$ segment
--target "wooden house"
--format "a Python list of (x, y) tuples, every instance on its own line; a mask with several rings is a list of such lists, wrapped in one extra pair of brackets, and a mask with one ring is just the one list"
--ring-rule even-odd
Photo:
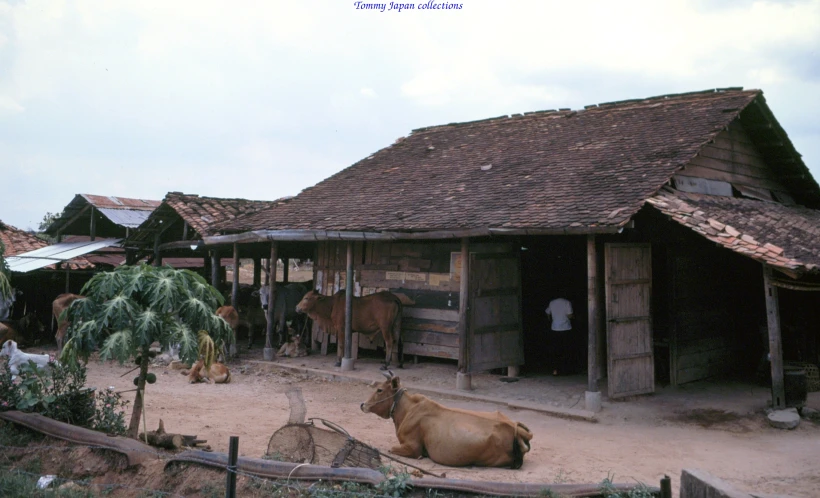
[(86, 194), (77, 194), (64, 208), (60, 214), (45, 230), (45, 234), (56, 240), (53, 251), (57, 252), (68, 251), (69, 254), (80, 253), (99, 270), (113, 268), (126, 262), (126, 252), (121, 245), (122, 240), (129, 236), (152, 212), (159, 205), (159, 201), (153, 200)]
[[(131, 254), (132, 261), (138, 261), (144, 258), (150, 263), (197, 269), (212, 280), (212, 284), (219, 288), (224, 283), (226, 266), (233, 260), (223, 258), (231, 255), (230, 249), (226, 252), (214, 247), (210, 251), (203, 244), (202, 237), (214, 234), (214, 226), (260, 210), (272, 208), (288, 200), (265, 201), (209, 197), (170, 191), (158, 206), (132, 233), (126, 241), (126, 246)], [(266, 258), (269, 251), (267, 244), (263, 244), (259, 251), (254, 247), (246, 247), (245, 256), (254, 260), (254, 282), (258, 285), (260, 281), (262, 259)]]
[(419, 129), (297, 195), (284, 206), (258, 212), (218, 225), (221, 233), (203, 238), (209, 246), (270, 243), (275, 254), (277, 244), (307, 241), (315, 244), (315, 286), (326, 294), (346, 287), (361, 295), (384, 288), (407, 297), (403, 332), (407, 353), (458, 359), (461, 387), (469, 387), (469, 373), (498, 368), (543, 369), (548, 326), (543, 309), (554, 296), (568, 297), (575, 307), (575, 331), (583, 347), (579, 354), (588, 376), (589, 404), (594, 408), (599, 379), (606, 378), (609, 398), (654, 392), (656, 381), (678, 384), (722, 374), (750, 375), (769, 350), (775, 406), (783, 405), (783, 360), (817, 361), (818, 313), (820, 276), (820, 189), (768, 106), (761, 91), (729, 88), (586, 106), (583, 110), (542, 111)]
[[(29, 260), (20, 256), (50, 247), (46, 241), (32, 234), (0, 221), (0, 241), (4, 249), (4, 256), (10, 268), (12, 285), (15, 290), (12, 303), (7, 303), (9, 308), (0, 312), (0, 318), (18, 319), (28, 313), (34, 312), (43, 325), (48, 325), (52, 301), (55, 296), (69, 290), (77, 292), (96, 267), (83, 256), (76, 257), (58, 264), (53, 262), (29, 270), (20, 268), (20, 264), (25, 265)], [(67, 272), (72, 272), (73, 278), (67, 279)], [(36, 339), (46, 339), (46, 337), (40, 337)]]
[(63, 210), (60, 216), (51, 223), (45, 232), (59, 241), (66, 235), (87, 236), (92, 240), (98, 237), (105, 238), (124, 238), (128, 236), (131, 230), (139, 226), (159, 204), (159, 201), (87, 194), (77, 194)]

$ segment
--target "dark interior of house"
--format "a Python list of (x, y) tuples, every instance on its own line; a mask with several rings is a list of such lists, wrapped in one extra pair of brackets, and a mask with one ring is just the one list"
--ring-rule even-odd
[[(525, 361), (521, 372), (532, 374), (550, 373), (554, 368), (551, 354), (550, 320), (544, 311), (552, 299), (563, 297), (571, 302), (574, 314), (571, 344), (572, 352), (571, 369), (567, 374), (579, 374), (586, 371), (587, 319), (586, 260), (586, 237), (559, 236), (541, 237), (534, 236), (521, 238), (522, 292), (522, 312)], [(566, 295), (561, 295), (562, 289), (566, 291)]]

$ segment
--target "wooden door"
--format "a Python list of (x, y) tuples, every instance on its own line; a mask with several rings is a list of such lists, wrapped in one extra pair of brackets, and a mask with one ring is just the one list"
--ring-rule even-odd
[(607, 338), (608, 356), (608, 393), (610, 398), (615, 398), (654, 392), (654, 363), (651, 308), (651, 244), (625, 243), (610, 243), (605, 245)]
[(518, 252), (489, 254), (475, 253), (470, 254), (468, 307), (469, 311), (469, 362), (467, 368), (469, 373), (510, 366), (518, 366), (524, 363), (520, 295), (521, 290), (520, 277), (520, 260)]

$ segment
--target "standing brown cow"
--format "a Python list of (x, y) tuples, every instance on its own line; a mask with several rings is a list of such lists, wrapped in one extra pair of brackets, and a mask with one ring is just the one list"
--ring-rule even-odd
[[(232, 330), (233, 336), (233, 344), (236, 344), (236, 335), (240, 320), (239, 319), (239, 315), (236, 309), (232, 306), (220, 306), (215, 312), (215, 314), (227, 322)], [(223, 356), (227, 359), (227, 351), (223, 349)]]
[[(394, 338), (398, 340), (399, 357), (399, 367), (402, 367), (401, 319), (402, 315), (402, 304), (398, 297), (387, 291), (383, 291), (363, 297), (353, 297), (352, 331), (369, 336), (381, 332), (385, 345), (385, 362), (381, 369), (386, 370), (389, 366), (393, 349)], [(345, 344), (345, 291), (340, 291), (332, 296), (324, 296), (315, 291), (309, 291), (296, 307), (296, 311), (306, 314), (326, 330), (337, 336), (337, 359), (336, 366), (340, 366)]]
[(57, 342), (58, 352), (57, 351), (58, 356), (61, 354), (64, 344), (65, 335), (70, 322), (67, 318), (62, 320), (60, 318), (63, 312), (70, 307), (72, 303), (78, 299), (86, 297), (78, 294), (65, 293), (57, 296), (52, 305), (53, 316), (57, 323), (58, 327), (55, 337)]

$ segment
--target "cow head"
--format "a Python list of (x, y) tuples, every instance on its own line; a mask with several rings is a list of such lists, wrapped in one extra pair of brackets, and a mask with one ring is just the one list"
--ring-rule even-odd
[(303, 297), (296, 307), (296, 311), (299, 313), (310, 313), (314, 308), (318, 300), (322, 297), (317, 291), (311, 290), (303, 296)]
[(360, 405), (361, 410), (365, 413), (373, 413), (382, 418), (387, 419), (391, 417), (397, 395), (402, 390), (399, 378), (394, 376), (392, 372), (388, 370), (387, 372), (382, 372), (388, 379), (376, 385), (376, 390), (367, 401)]
[(207, 374), (203, 376), (204, 368), (204, 361), (205, 360), (201, 359), (196, 362), (188, 372), (188, 379), (189, 383), (208, 382), (209, 380)]
[(11, 340), (7, 340), (3, 345), (0, 351), (0, 356), (6, 356), (10, 358), (17, 350), (17, 345), (15, 341)]

